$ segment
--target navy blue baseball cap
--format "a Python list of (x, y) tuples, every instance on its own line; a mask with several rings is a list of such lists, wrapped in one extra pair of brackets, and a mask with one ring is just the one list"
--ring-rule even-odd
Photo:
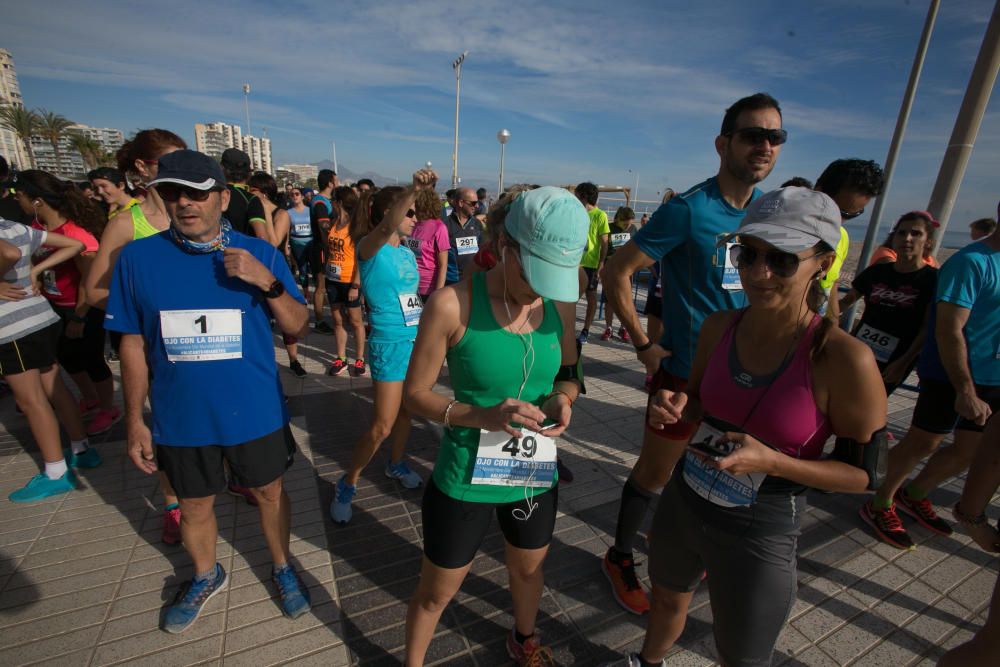
[(193, 150), (184, 149), (168, 153), (159, 158), (157, 176), (149, 185), (156, 185), (162, 183), (175, 183), (199, 190), (226, 189), (226, 178), (219, 163), (207, 155)]

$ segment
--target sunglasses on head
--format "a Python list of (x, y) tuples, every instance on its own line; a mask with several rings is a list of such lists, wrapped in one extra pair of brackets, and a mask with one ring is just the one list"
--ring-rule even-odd
[(787, 131), (783, 129), (771, 129), (759, 127), (748, 127), (731, 131), (724, 136), (730, 137), (737, 134), (744, 142), (754, 145), (760, 144), (767, 140), (772, 146), (783, 145), (787, 140)]
[(167, 202), (177, 202), (183, 194), (189, 200), (197, 202), (203, 202), (207, 200), (212, 192), (216, 192), (216, 189), (202, 190), (193, 188), (173, 183), (161, 183), (156, 185), (156, 189), (161, 198)]
[(734, 244), (729, 249), (731, 263), (741, 270), (749, 270), (756, 262), (759, 257), (763, 257), (765, 265), (772, 274), (782, 278), (792, 277), (797, 271), (802, 260), (797, 254), (790, 253), (775, 249), (770, 249), (762, 251), (750, 246), (738, 244)]

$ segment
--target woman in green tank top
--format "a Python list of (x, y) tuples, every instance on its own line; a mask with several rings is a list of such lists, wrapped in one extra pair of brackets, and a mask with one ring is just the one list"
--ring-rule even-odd
[[(564, 189), (546, 187), (523, 193), (510, 202), (505, 196), (491, 212), (488, 224), (499, 228), (499, 261), (493, 269), (434, 293), (426, 304), (404, 388), (404, 401), (412, 414), (445, 423), (435, 468), (423, 500), (424, 555), (420, 581), (409, 607), (406, 631), (407, 665), (421, 665), (441, 614), (460, 586), (495, 513), (506, 541), (506, 556), (515, 621), (507, 640), (507, 651), (518, 664), (543, 664), (552, 657), (535, 634), (535, 622), (543, 586), (542, 567), (555, 522), (557, 491), (555, 438), (569, 425), (572, 404), (580, 392), (574, 334), (575, 304), (579, 297), (578, 263), (586, 243), (589, 219), (581, 203)], [(433, 390), (446, 357), (455, 399)]]

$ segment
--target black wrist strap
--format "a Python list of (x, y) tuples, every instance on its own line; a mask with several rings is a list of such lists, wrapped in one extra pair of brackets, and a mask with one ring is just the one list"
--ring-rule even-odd
[(634, 350), (638, 353), (643, 352), (651, 348), (654, 342), (650, 339), (644, 344), (639, 346), (635, 346)]

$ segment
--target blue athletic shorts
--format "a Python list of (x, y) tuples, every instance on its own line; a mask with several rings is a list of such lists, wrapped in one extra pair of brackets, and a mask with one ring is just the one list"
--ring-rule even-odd
[(372, 380), (383, 382), (399, 382), (404, 381), (413, 347), (414, 342), (410, 340), (389, 342), (368, 342), (369, 354), (367, 359), (371, 372)]

